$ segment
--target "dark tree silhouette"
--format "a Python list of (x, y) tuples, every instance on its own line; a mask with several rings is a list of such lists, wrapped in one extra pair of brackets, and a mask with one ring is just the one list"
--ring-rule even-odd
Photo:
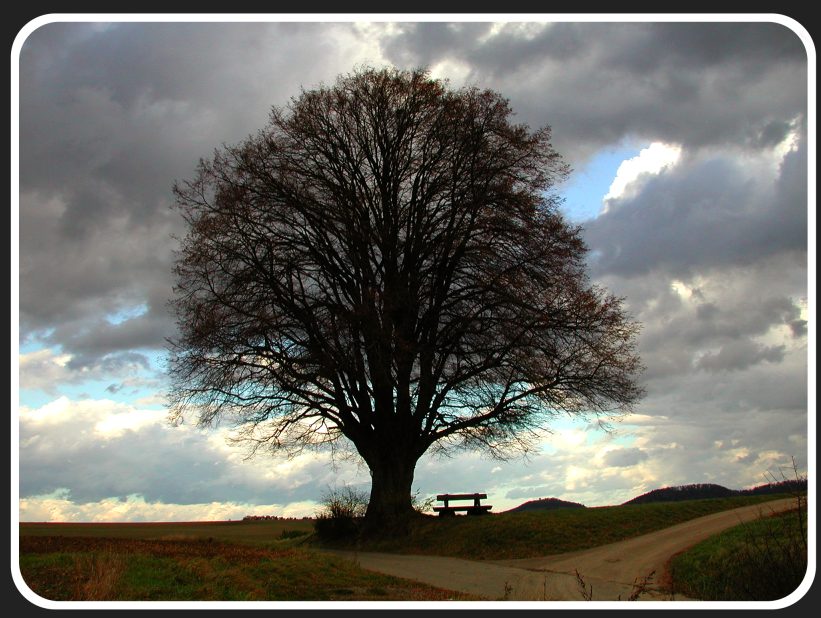
[(372, 485), (366, 523), (380, 523), (412, 513), (411, 488), (416, 462), (427, 450), (480, 447), (499, 457), (526, 446), (558, 414), (607, 417), (629, 410), (642, 393), (635, 380), (641, 368), (635, 348), (636, 326), (624, 312), (621, 300), (588, 283), (584, 269), (586, 250), (577, 227), (570, 226), (556, 209), (561, 199), (550, 190), (569, 171), (551, 145), (549, 127), (535, 131), (511, 122), (512, 108), (498, 93), (474, 88), (455, 90), (424, 72), (364, 69), (294, 98), (285, 109), (273, 109), (268, 126), (236, 147), (224, 147), (200, 166), (195, 179), (175, 186), (178, 209), (189, 226), (176, 262), (177, 283), (174, 304), (180, 334), (171, 344), (172, 416), (177, 422), (192, 414), (202, 426), (229, 420), (252, 445), (294, 451), (347, 438), (371, 470)]

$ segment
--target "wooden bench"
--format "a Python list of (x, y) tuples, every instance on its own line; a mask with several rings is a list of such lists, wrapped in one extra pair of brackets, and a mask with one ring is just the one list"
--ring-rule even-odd
[[(458, 511), (464, 511), (469, 515), (476, 515), (488, 513), (492, 507), (491, 505), (482, 505), (480, 500), (488, 498), (485, 493), (473, 493), (471, 494), (441, 494), (436, 496), (437, 501), (444, 502), (444, 506), (438, 506), (433, 508), (434, 512), (438, 512), (440, 516), (453, 516)], [(473, 500), (473, 505), (466, 505), (452, 506), (448, 503), (455, 500), (459, 501), (464, 500)]]

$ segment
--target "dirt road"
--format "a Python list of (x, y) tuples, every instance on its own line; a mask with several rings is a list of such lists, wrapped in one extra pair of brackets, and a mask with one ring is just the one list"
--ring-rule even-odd
[[(635, 538), (591, 549), (545, 557), (498, 561), (474, 561), (443, 557), (362, 552), (333, 552), (356, 560), (362, 568), (427, 583), (442, 588), (466, 592), (493, 600), (584, 600), (575, 572), (580, 573), (588, 587), (592, 586), (592, 601), (627, 600), (637, 580), (655, 572), (653, 583), (663, 574), (665, 564), (671, 556), (727, 528), (760, 516), (789, 509), (795, 505), (794, 499), (784, 499), (713, 514)], [(670, 596), (651, 590), (641, 596), (640, 600), (667, 600)], [(674, 600), (688, 600), (676, 594)]]

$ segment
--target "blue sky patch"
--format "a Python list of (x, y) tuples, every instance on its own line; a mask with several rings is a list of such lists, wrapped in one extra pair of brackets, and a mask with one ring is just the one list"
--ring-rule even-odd
[(598, 151), (584, 166), (574, 170), (564, 185), (558, 188), (559, 192), (565, 199), (562, 210), (570, 220), (578, 223), (595, 218), (599, 213), (602, 207), (602, 201), (615, 177), (619, 167), (623, 161), (639, 155), (641, 147), (631, 146), (617, 146)]

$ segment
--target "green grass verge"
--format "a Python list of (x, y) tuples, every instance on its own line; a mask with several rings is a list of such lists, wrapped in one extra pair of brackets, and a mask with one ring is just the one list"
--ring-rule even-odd
[(429, 516), (419, 518), (413, 522), (406, 536), (389, 536), (358, 545), (363, 550), (436, 555), (489, 560), (537, 557), (586, 549), (645, 534), (712, 513), (789, 496), (781, 495), (752, 496), (576, 509), (563, 509), (478, 516), (463, 516), (446, 518)]
[(28, 586), (43, 598), (59, 601), (81, 600), (98, 601), (279, 601), (402, 600), (470, 600), (474, 597), (363, 570), (349, 560), (298, 548), (272, 550), (214, 541), (151, 541), (116, 538), (21, 536), (20, 571)]
[(806, 519), (805, 512), (801, 523), (796, 510), (733, 527), (700, 543), (673, 558), (669, 566), (674, 590), (689, 597), (705, 600), (732, 601), (764, 601), (781, 599), (794, 591), (804, 578), (807, 568)]

